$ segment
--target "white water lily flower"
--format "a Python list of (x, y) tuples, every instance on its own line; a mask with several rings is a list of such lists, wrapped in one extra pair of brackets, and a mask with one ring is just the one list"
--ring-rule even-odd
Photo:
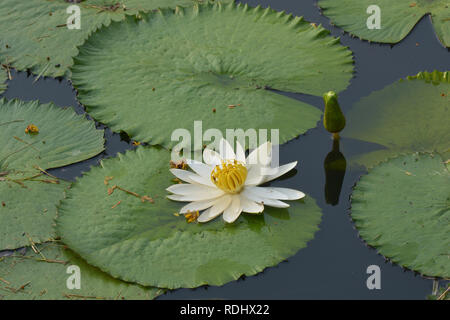
[(297, 162), (293, 162), (276, 168), (271, 168), (271, 145), (269, 141), (251, 152), (246, 159), (244, 150), (240, 144), (236, 142), (236, 153), (226, 140), (222, 139), (219, 144), (219, 153), (207, 148), (203, 153), (204, 163), (187, 159), (187, 163), (193, 171), (174, 169), (170, 170), (176, 177), (188, 183), (172, 185), (166, 190), (174, 194), (168, 196), (170, 200), (191, 202), (180, 210), (181, 214), (205, 210), (198, 218), (198, 222), (208, 222), (223, 213), (223, 219), (230, 224), (236, 221), (242, 212), (253, 213), (261, 213), (264, 209), (264, 205), (280, 208), (286, 208), (290, 205), (279, 200), (295, 200), (303, 198), (306, 194), (293, 189), (273, 187), (257, 187), (259, 185), (275, 179), (290, 171), (296, 166)]

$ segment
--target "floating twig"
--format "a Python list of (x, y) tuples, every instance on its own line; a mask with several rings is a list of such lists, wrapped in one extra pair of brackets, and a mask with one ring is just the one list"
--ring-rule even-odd
[(40, 252), (33, 241), (31, 237), (27, 232), (26, 234), (31, 245), (31, 247), (35, 254), (39, 254), (45, 261), (46, 259), (46, 257), (41, 253), (43, 252)]
[(57, 177), (50, 174), (45, 170), (40, 167), (36, 165), (34, 166), (32, 166), (36, 169), (40, 171), (40, 172), (45, 174), (55, 179), (59, 180), (59, 178), (57, 178)]
[(26, 287), (32, 282), (30, 281), (26, 283), (21, 286), (17, 289), (10, 287), (6, 287), (4, 288), (8, 289), (14, 293), (16, 293), (20, 291), (25, 289), (25, 287)]
[(110, 208), (113, 209), (117, 207), (121, 202), (122, 201), (118, 201), (115, 205)]
[(40, 150), (35, 147), (31, 144), (16, 136), (13, 136), (13, 138), (20, 142), (25, 144), (37, 151), (40, 152)]
[(12, 80), (12, 78), (10, 70), (11, 67), (9, 61), (8, 63), (8, 58), (6, 58), (6, 64), (2, 64), (1, 66), (6, 70), (8, 77), (9, 80)]
[(49, 259), (36, 258), (27, 256), (13, 255), (10, 256), (10, 257), (26, 259), (38, 261), (40, 262), (53, 263), (63, 264), (64, 265), (68, 263), (68, 261), (57, 260)]
[(124, 192), (128, 194), (136, 197), (140, 199), (143, 203), (146, 202), (154, 203), (154, 199), (146, 195), (142, 196), (141, 196), (137, 193), (127, 190), (117, 185), (115, 185), (110, 188), (108, 188), (108, 195), (110, 195), (117, 189)]
[(49, 67), (50, 66), (50, 62), (48, 62), (44, 68), (42, 70), (37, 77), (33, 82), (33, 84), (36, 83), (45, 72)]
[(437, 299), (437, 300), (441, 300), (445, 299), (446, 296), (450, 289), (450, 285)]

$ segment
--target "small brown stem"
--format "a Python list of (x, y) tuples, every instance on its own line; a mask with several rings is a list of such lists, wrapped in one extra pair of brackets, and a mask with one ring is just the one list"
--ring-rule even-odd
[(339, 132), (334, 132), (336, 133), (332, 133), (333, 140), (339, 140), (340, 138)]
[(437, 299), (437, 300), (441, 300), (445, 299), (445, 298), (447, 294), (450, 289), (450, 285), (445, 291), (445, 292), (442, 293)]

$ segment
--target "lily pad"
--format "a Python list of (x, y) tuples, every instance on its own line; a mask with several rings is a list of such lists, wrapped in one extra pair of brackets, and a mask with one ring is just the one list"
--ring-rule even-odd
[(13, 249), (34, 243), (38, 243), (51, 240), (55, 237), (53, 229), (54, 220), (56, 216), (56, 205), (64, 196), (64, 192), (70, 184), (61, 180), (50, 178), (43, 175), (30, 180), (11, 180), (0, 181), (0, 250)]
[[(74, 299), (91, 300), (110, 299), (120, 300), (124, 299), (141, 300), (153, 299), (165, 291), (161, 289), (131, 284), (115, 279), (86, 263), (69, 250), (60, 245), (53, 243), (47, 243), (36, 247), (40, 254), (34, 252), (29, 248), (24, 256), (17, 254), (12, 256), (4, 257), (0, 260), (0, 299), (13, 300), (51, 300)], [(73, 284), (70, 277), (74, 275), (71, 265), (78, 267), (80, 272), (80, 289), (75, 288), (69, 289), (66, 282)]]
[(357, 156), (353, 161), (368, 167), (372, 166), (388, 158), (401, 153), (422, 152), (439, 152), (445, 156), (450, 155), (450, 127), (448, 121), (450, 117), (450, 80), (449, 73), (436, 71), (432, 73), (422, 72), (416, 76), (401, 80), (369, 95), (356, 103), (347, 115), (347, 125), (342, 134), (344, 136), (378, 144), (385, 148), (362, 155)]
[[(242, 214), (234, 224), (225, 224), (220, 218), (206, 224), (187, 223), (183, 215), (176, 215), (183, 204), (168, 200), (166, 188), (173, 184), (173, 176), (169, 171), (170, 153), (163, 149), (141, 147), (135, 151), (119, 154), (118, 158), (103, 160), (100, 167), (94, 168), (76, 182), (58, 208), (57, 231), (62, 240), (66, 244), (89, 263), (118, 278), (130, 282), (165, 288), (195, 287), (203, 285), (222, 285), (243, 275), (250, 276), (262, 271), (267, 267), (276, 265), (294, 254), (312, 239), (321, 220), (321, 210), (312, 199), (307, 197), (305, 201), (290, 202), (291, 207), (286, 209), (266, 208), (263, 214)], [(154, 203), (144, 200), (144, 196), (151, 197)]]
[[(2, 36), (0, 40), (0, 62), (10, 63), (13, 67), (19, 70), (30, 69), (33, 73), (53, 77), (67, 75), (67, 71), (73, 62), (72, 58), (77, 55), (78, 51), (76, 47), (82, 44), (87, 37), (98, 28), (109, 25), (113, 21), (120, 21), (127, 15), (136, 15), (140, 10), (147, 11), (163, 7), (175, 7), (175, 5), (192, 5), (193, 0), (122, 0), (117, 7), (117, 1), (105, 0), (86, 0), (77, 4), (62, 0), (49, 1), (45, 0), (29, 0), (25, 1), (9, 0), (1, 0), (0, 5), (0, 30), (2, 30)], [(81, 22), (80, 29), (68, 29), (67, 22), (72, 13), (66, 13), (68, 7), (75, 4), (80, 8), (81, 16)]]
[[(66, 165), (87, 159), (103, 151), (103, 130), (96, 130), (94, 122), (86, 120), (84, 116), (78, 115), (71, 109), (62, 109), (51, 104), (42, 105), (37, 102), (22, 102), (18, 100), (12, 100), (0, 99), (0, 106), (0, 168), (0, 250), (7, 249), (14, 249), (19, 247), (52, 239), (54, 235), (52, 226), (56, 213), (56, 205), (63, 197), (68, 183), (51, 176), (45, 175), (44, 170)], [(33, 134), (24, 132), (29, 125), (34, 125), (38, 132)]]
[(394, 262), (428, 276), (450, 277), (449, 251), (450, 245), (450, 173), (442, 158), (438, 155), (420, 154), (412, 154), (398, 157), (382, 163), (370, 170), (368, 174), (362, 177), (355, 187), (351, 198), (352, 206), (352, 217), (361, 236), (365, 241)]
[[(1, 145), (0, 154), (0, 170), (18, 174), (29, 175), (39, 172), (39, 168), (44, 170), (63, 166), (91, 158), (104, 150), (103, 130), (96, 130), (94, 121), (87, 121), (84, 115), (78, 115), (71, 109), (63, 109), (51, 104), (41, 104), (37, 101), (29, 102), (23, 102), (19, 100), (7, 100), (4, 98), (0, 100), (0, 141)], [(28, 125), (35, 125), (39, 131), (35, 134), (25, 132)]]
[(5, 83), (7, 79), (7, 74), (5, 70), (3, 70), (0, 66), (0, 94), (2, 94), (6, 89), (6, 83)]
[(138, 19), (131, 17), (120, 23), (115, 23), (94, 33), (81, 47), (72, 69), (74, 86), (79, 90), (79, 98), (93, 117), (117, 131), (125, 131), (136, 140), (171, 147), (176, 143), (170, 140), (172, 131), (183, 126), (193, 132), (194, 120), (202, 120), (203, 129), (216, 128), (223, 131), (227, 128), (258, 129), (279, 128), (280, 143), (285, 142), (316, 126), (322, 112), (317, 108), (266, 89), (271, 89), (317, 95), (331, 89), (338, 91), (346, 88), (352, 75), (353, 63), (351, 52), (340, 44), (338, 39), (329, 36), (329, 32), (320, 26), (309, 23), (300, 18), (270, 9), (232, 3), (201, 4), (185, 9), (179, 7), (175, 10), (161, 10)]
[[(379, 0), (375, 1), (371, 0), (319, 0), (318, 4), (323, 10), (325, 16), (329, 17), (334, 24), (348, 32), (360, 38), (372, 41), (384, 43), (397, 43), (406, 37), (423, 16), (430, 15), (435, 31), (441, 43), (446, 47), (450, 47), (450, 8), (447, 0)], [(380, 9), (380, 29), (369, 29), (367, 25), (367, 21), (374, 12), (367, 13), (368, 8), (373, 5), (377, 5)]]

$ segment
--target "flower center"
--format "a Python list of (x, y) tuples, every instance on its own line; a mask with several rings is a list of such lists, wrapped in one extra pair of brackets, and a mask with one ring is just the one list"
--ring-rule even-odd
[(241, 191), (246, 179), (247, 175), (247, 168), (242, 164), (236, 160), (227, 160), (229, 161), (224, 161), (219, 165), (215, 166), (211, 173), (211, 179), (216, 186), (222, 190), (228, 193), (238, 193)]

